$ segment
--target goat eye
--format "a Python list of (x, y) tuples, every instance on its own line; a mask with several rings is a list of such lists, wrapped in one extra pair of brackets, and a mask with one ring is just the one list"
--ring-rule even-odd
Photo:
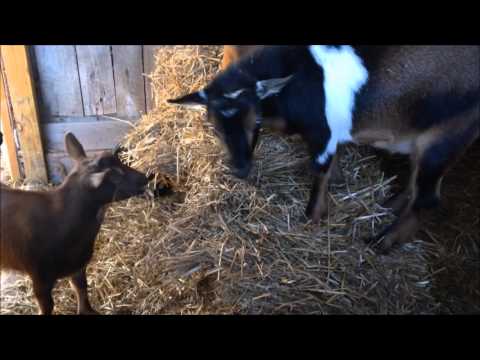
[(235, 116), (239, 111), (239, 110), (235, 108), (232, 108), (228, 109), (220, 110), (220, 113), (225, 117), (229, 118)]

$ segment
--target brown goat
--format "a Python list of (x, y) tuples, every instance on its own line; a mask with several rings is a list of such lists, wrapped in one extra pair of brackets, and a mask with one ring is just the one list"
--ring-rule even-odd
[(89, 303), (86, 274), (86, 268), (92, 257), (95, 239), (103, 221), (105, 206), (112, 202), (121, 200), (144, 193), (146, 186), (150, 179), (143, 174), (121, 163), (117, 150), (113, 153), (109, 151), (90, 159), (86, 157), (85, 151), (73, 134), (69, 133), (65, 136), (66, 150), (75, 163), (73, 168), (60, 186), (49, 192), (34, 192), (11, 189), (5, 186), (0, 187), (1, 232), (0, 241), (0, 269), (19, 271), (28, 274), (33, 282), (34, 294), (38, 302), (41, 314), (51, 314), (54, 306), (51, 292), (57, 280), (69, 276), (71, 285), (76, 293), (78, 305), (77, 310), (78, 314), (96, 314)]

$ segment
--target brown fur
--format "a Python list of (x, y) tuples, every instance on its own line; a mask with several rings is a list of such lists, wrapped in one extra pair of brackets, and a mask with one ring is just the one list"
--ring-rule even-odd
[(251, 54), (257, 50), (263, 47), (263, 45), (224, 45), (224, 53), (222, 61), (220, 67), (221, 70), (224, 70), (232, 64), (236, 62), (242, 58)]
[(112, 202), (143, 193), (145, 187), (149, 180), (146, 176), (121, 163), (116, 154), (106, 152), (92, 159), (86, 158), (83, 148), (73, 135), (67, 133), (66, 138), (67, 153), (75, 160), (75, 166), (61, 185), (52, 191), (45, 192), (23, 191), (1, 186), (1, 204), (0, 269), (18, 271), (28, 274), (32, 279), (35, 296), (39, 304), (41, 314), (52, 314), (54, 306), (51, 292), (57, 280), (68, 276), (77, 296), (79, 314), (95, 314), (89, 302), (85, 269), (92, 257), (95, 239), (102, 223), (105, 206)]

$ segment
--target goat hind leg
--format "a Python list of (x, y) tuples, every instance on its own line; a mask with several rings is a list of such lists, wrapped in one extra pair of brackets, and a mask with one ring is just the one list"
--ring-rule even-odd
[(84, 268), (70, 277), (70, 283), (72, 287), (75, 291), (77, 299), (77, 313), (80, 315), (94, 315), (98, 314), (92, 307), (89, 301), (88, 294), (88, 286), (86, 276), (86, 269)]
[(394, 214), (398, 216), (402, 213), (404, 209), (408, 206), (411, 195), (411, 191), (407, 188), (402, 191), (399, 192), (388, 199), (381, 206), (387, 209), (391, 209)]
[(55, 280), (46, 279), (42, 279), (37, 277), (32, 277), (33, 287), (35, 297), (38, 303), (39, 309), (39, 315), (52, 315), (54, 307), (54, 303), (52, 295), (52, 290), (55, 284)]
[(414, 155), (415, 170), (412, 174), (410, 185), (410, 191), (411, 197), (403, 210), (399, 218), (388, 228), (379, 235), (375, 240), (381, 239), (383, 240), (379, 247), (382, 252), (388, 251), (395, 242), (406, 242), (413, 236), (418, 228), (420, 213), (436, 208), (440, 205), (440, 188), (443, 177), (448, 168), (452, 166), (464, 152), (469, 145), (473, 142), (478, 135), (477, 125), (474, 123), (472, 127), (465, 127), (462, 131), (456, 132), (446, 131), (442, 134), (434, 136), (427, 134), (418, 141), (416, 153)]

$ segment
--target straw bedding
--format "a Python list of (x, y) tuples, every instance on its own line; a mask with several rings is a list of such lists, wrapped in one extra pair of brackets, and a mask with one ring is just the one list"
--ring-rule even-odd
[[(346, 183), (329, 189), (329, 217), (319, 225), (313, 225), (303, 217), (311, 183), (307, 153), (299, 137), (283, 137), (263, 130), (256, 153), (256, 163), (249, 180), (241, 181), (229, 175), (224, 151), (202, 111), (193, 111), (167, 105), (165, 100), (200, 88), (217, 73), (222, 48), (217, 46), (165, 46), (157, 54), (155, 72), (149, 75), (154, 84), (156, 110), (143, 117), (124, 141), (127, 151), (124, 159), (136, 168), (158, 174), (157, 182), (172, 185), (175, 195), (158, 199), (151, 196), (136, 198), (111, 206), (97, 241), (94, 258), (88, 269), (91, 299), (96, 309), (105, 314), (346, 314), (414, 314), (479, 310), (471, 304), (460, 308), (446, 305), (435, 282), (437, 272), (445, 269), (445, 259), (456, 258), (447, 252), (444, 244), (419, 234), (420, 239), (397, 248), (387, 255), (378, 255), (364, 245), (363, 239), (375, 234), (394, 217), (379, 205), (392, 194), (392, 188), (399, 180), (382, 170), (378, 153), (363, 148), (346, 147), (341, 161)], [(22, 277), (10, 287), (2, 291), (1, 314), (30, 314), (36, 311), (29, 280)], [(56, 312), (72, 314), (76, 307), (73, 293), (64, 279), (55, 290)], [(468, 259), (472, 273), (478, 270), (478, 263), (470, 255), (478, 253), (478, 244), (475, 249), (461, 256)], [(478, 298), (478, 288), (468, 287), (474, 305)], [(478, 235), (472, 242), (478, 243)]]

